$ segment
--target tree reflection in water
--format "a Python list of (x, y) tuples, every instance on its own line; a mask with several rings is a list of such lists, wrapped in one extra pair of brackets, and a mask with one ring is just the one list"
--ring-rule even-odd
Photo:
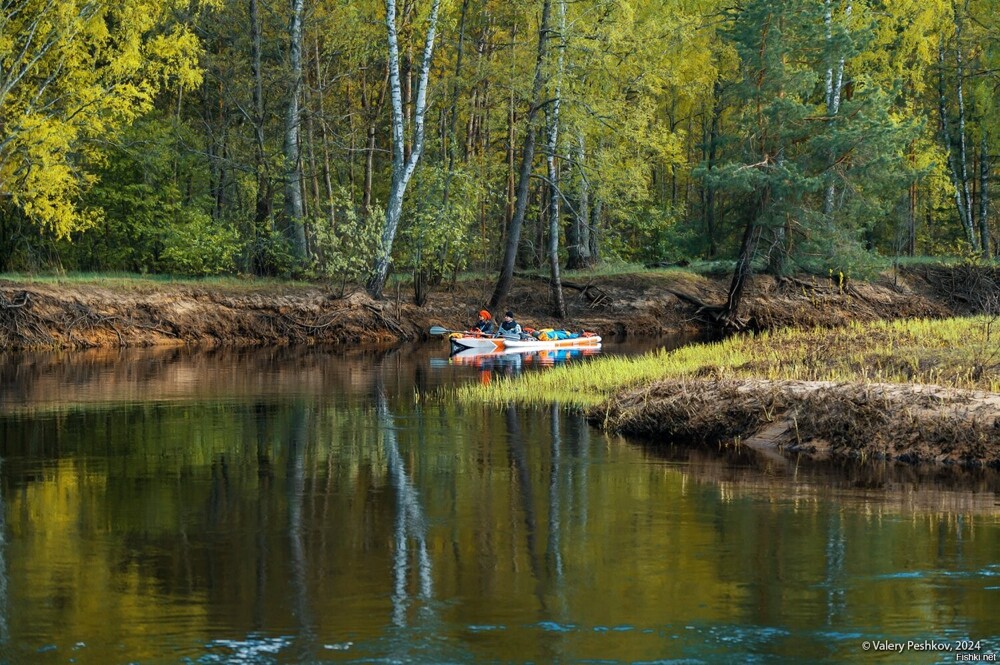
[(393, 563), (394, 580), (393, 605), (393, 624), (398, 627), (406, 627), (409, 602), (407, 588), (409, 565), (409, 540), (415, 541), (416, 549), (419, 596), (424, 603), (423, 609), (430, 611), (427, 602), (432, 598), (432, 567), (427, 548), (426, 535), (426, 521), (417, 491), (408, 475), (402, 458), (399, 452), (392, 414), (388, 408), (387, 399), (383, 390), (378, 390), (376, 398), (379, 429), (385, 450), (390, 481), (396, 492), (397, 505), (394, 526), (394, 541), (395, 547)]
[(558, 403), (551, 406), (551, 467), (549, 481), (549, 525), (548, 544), (546, 558), (550, 566), (550, 573), (557, 588), (561, 588), (563, 568), (561, 549), (560, 513), (561, 508), (560, 497), (561, 449), (560, 422), (561, 416)]
[[(5, 559), (6, 539), (6, 532), (5, 517), (6, 509), (3, 496), (3, 484), (0, 482), (0, 644), (6, 643), (8, 639), (7, 612), (7, 579)], [(4, 461), (0, 458), (0, 469)]]
[(294, 613), (299, 623), (300, 647), (303, 656), (312, 653), (314, 634), (308, 600), (307, 569), (303, 538), (303, 502), (305, 498), (305, 466), (307, 433), (309, 429), (308, 414), (305, 403), (297, 400), (292, 408), (292, 412), (287, 453), (289, 540)]
[[(524, 515), (527, 551), (533, 578), (536, 582), (536, 593), (540, 606), (544, 606), (544, 598), (539, 587), (541, 579), (539, 568), (536, 540), (537, 523), (530, 471), (528, 467), (518, 412), (516, 406), (509, 406), (505, 413), (509, 461), (515, 470), (518, 493)], [(516, 570), (516, 561), (512, 565)]]
[(846, 600), (844, 580), (845, 576), (844, 565), (846, 543), (843, 527), (843, 515), (832, 511), (828, 518), (826, 550), (826, 573), (824, 582), (827, 592), (827, 625), (833, 625), (839, 618), (845, 608)]

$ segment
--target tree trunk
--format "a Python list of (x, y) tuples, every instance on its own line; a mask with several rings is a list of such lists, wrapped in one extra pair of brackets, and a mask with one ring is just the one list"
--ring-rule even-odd
[[(827, 116), (831, 119), (838, 115), (841, 98), (845, 59), (841, 53), (835, 70), (831, 60), (827, 70), (826, 83)], [(835, 175), (834, 171), (837, 157), (832, 149), (828, 157), (827, 183), (824, 197), (823, 212), (824, 217), (829, 218), (833, 211), (835, 199)], [(833, 45), (831, 0), (825, 0), (825, 9), (824, 20), (826, 24), (826, 35), (828, 54), (832, 56)], [(849, 19), (852, 12), (852, 5), (849, 1), (844, 12)]]
[(304, 216), (304, 208), (302, 192), (302, 166), (300, 156), (299, 136), (300, 130), (300, 99), (302, 84), (302, 20), (304, 0), (292, 0), (292, 16), (290, 28), (290, 74), (291, 78), (286, 116), (284, 150), (286, 175), (285, 180), (285, 210), (287, 218), (287, 225), (286, 229), (294, 258), (300, 264), (306, 260), (306, 243), (303, 220)]
[(514, 106), (515, 94), (515, 89), (512, 85), (510, 89), (508, 116), (507, 149), (507, 192), (505, 208), (505, 229), (511, 229), (514, 214), (516, 197), (515, 182), (515, 149), (514, 144), (516, 135), (515, 130), (516, 115)]
[(906, 251), (907, 255), (912, 257), (916, 255), (916, 216), (917, 194), (917, 185), (914, 181), (909, 187), (908, 204), (908, 224), (906, 246)]
[(589, 231), (590, 197), (590, 184), (585, 171), (585, 164), (586, 154), (584, 133), (580, 131), (577, 146), (577, 161), (576, 168), (579, 174), (577, 208), (566, 227), (566, 239), (568, 254), (567, 268), (573, 270), (587, 267), (590, 262)]
[(720, 318), (720, 322), (726, 327), (738, 327), (737, 318), (745, 286), (752, 273), (752, 263), (761, 229), (757, 224), (757, 219), (761, 212), (766, 209), (769, 194), (766, 189), (761, 195), (758, 210), (751, 214), (747, 222), (741, 242), (736, 265), (728, 292), (726, 304)]
[[(253, 122), (255, 141), (255, 161), (256, 187), (254, 224), (253, 229), (254, 244), (257, 248), (261, 240), (267, 233), (267, 226), (271, 213), (271, 189), (268, 178), (265, 151), (263, 85), (261, 67), (261, 38), (258, 0), (250, 0), (250, 27), (251, 71), (253, 82)], [(260, 263), (259, 252), (254, 250), (251, 260), (251, 270), (257, 274), (263, 273), (267, 268)]]
[[(320, 189), (319, 170), (315, 147), (316, 145), (315, 114), (310, 109), (306, 114), (306, 124), (307, 130), (306, 149), (309, 168), (309, 182), (311, 186), (312, 202), (305, 207), (311, 211), (314, 217), (318, 218), (318, 210), (322, 209), (322, 203), (323, 197)], [(311, 106), (311, 97), (307, 93), (305, 101), (307, 108)]]
[[(722, 84), (717, 80), (713, 87), (713, 95), (714, 99), (711, 122), (709, 131), (707, 168), (710, 176), (714, 169), (717, 157), (719, 125), (723, 108), (722, 101)], [(706, 185), (706, 230), (708, 234), (709, 245), (708, 258), (713, 260), (718, 252), (716, 236), (715, 203), (716, 186), (709, 177), (709, 181)]]
[(404, 159), (404, 111), (402, 102), (395, 0), (386, 0), (387, 15), (386, 19), (389, 56), (389, 81), (392, 106), (392, 129), (393, 161), (391, 185), (385, 220), (373, 273), (367, 285), (369, 294), (374, 298), (380, 298), (388, 275), (394, 238), (401, 218), (403, 197), (423, 150), (428, 81), (434, 45), (440, 0), (434, 0), (430, 15), (416, 97), (414, 115), (412, 147), (408, 159)]
[(949, 173), (952, 184), (956, 206), (960, 221), (970, 245), (975, 252), (979, 249), (976, 236), (969, 220), (970, 216), (966, 209), (966, 203), (959, 174), (960, 173), (948, 124), (944, 72), (944, 47), (943, 42), (939, 44), (939, 102), (940, 130), (943, 143), (948, 155)]
[(334, 191), (332, 185), (332, 173), (324, 98), (326, 81), (322, 75), (319, 42), (318, 36), (314, 43), (315, 50), (317, 89), (319, 119), (323, 156), (323, 177), (327, 201), (330, 229), (334, 229), (336, 225), (336, 215)]
[(589, 244), (592, 265), (600, 262), (600, 228), (603, 209), (603, 201), (598, 198), (595, 202), (591, 209), (591, 219), (589, 227)]
[(489, 303), (491, 308), (496, 308), (508, 295), (513, 279), (513, 275), (519, 242), (528, 203), (529, 185), (536, 141), (535, 120), (538, 111), (543, 82), (543, 65), (545, 61), (548, 36), (551, 0), (543, 0), (542, 16), (538, 35), (538, 45), (530, 107), (526, 119), (526, 132), (522, 154), (514, 214), (508, 227), (504, 257), (497, 283)]
[(966, 117), (964, 99), (964, 68), (961, 43), (963, 22), (961, 16), (961, 10), (955, 6), (956, 40), (955, 50), (957, 69), (956, 87), (959, 117), (959, 154), (960, 178), (966, 218), (963, 223), (969, 229), (973, 239), (973, 250), (979, 249), (975, 233), (974, 205), (970, 190), (970, 182), (968, 172), (968, 160), (966, 134)]
[(980, 156), (980, 186), (979, 199), (980, 207), (979, 222), (980, 240), (983, 258), (987, 259), (991, 258), (991, 248), (988, 219), (989, 200), (988, 195), (988, 183), (990, 171), (990, 163), (988, 151), (987, 134), (985, 128), (980, 128), (981, 135)]
[(365, 160), (365, 164), (363, 181), (362, 212), (366, 215), (371, 206), (374, 164), (374, 158), (376, 146), (376, 129), (374, 121), (366, 127)]
[(558, 174), (555, 160), (558, 143), (559, 118), (561, 99), (561, 80), (563, 72), (564, 62), (566, 19), (566, 0), (559, 0), (560, 42), (556, 79), (552, 103), (548, 117), (548, 148), (546, 157), (549, 181), (550, 202), (549, 207), (549, 243), (550, 285), (552, 297), (553, 313), (558, 319), (566, 318), (566, 308), (561, 284), (559, 254), (559, 242), (560, 228), (559, 224), (560, 196)]
[(446, 144), (448, 149), (447, 158), (447, 173), (443, 190), (443, 204), (447, 208), (450, 187), (457, 149), (456, 131), (458, 101), (460, 89), (460, 80), (464, 48), (465, 24), (469, 0), (463, 0), (461, 9), (459, 25), (459, 37), (456, 58), (456, 63), (452, 89), (447, 135), (442, 141), (442, 149)]

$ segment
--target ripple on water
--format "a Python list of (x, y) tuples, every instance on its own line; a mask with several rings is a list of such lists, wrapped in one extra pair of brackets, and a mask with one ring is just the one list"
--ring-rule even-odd
[(577, 630), (577, 626), (573, 624), (563, 624), (556, 622), (544, 621), (534, 625), (544, 630), (550, 632), (561, 632), (565, 633), (572, 632)]
[(219, 639), (213, 640), (205, 645), (207, 650), (218, 653), (207, 653), (198, 658), (198, 663), (265, 662), (272, 660), (272, 656), (276, 655), (292, 644), (293, 640), (291, 636), (268, 637), (249, 635), (243, 640)]

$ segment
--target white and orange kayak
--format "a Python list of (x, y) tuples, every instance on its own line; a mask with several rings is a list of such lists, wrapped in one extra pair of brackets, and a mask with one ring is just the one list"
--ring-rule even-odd
[(594, 335), (566, 339), (550, 340), (531, 339), (527, 340), (517, 340), (494, 337), (472, 335), (454, 334), (450, 337), (453, 350), (468, 349), (475, 349), (484, 351), (515, 350), (521, 350), (525, 351), (566, 348), (592, 348), (601, 346), (601, 337)]

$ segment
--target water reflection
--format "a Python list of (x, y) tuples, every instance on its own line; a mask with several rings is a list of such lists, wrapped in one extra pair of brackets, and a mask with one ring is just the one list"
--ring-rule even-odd
[(16, 394), (0, 393), (0, 620), (0, 662), (297, 662), (648, 661), (665, 659), (858, 660), (860, 640), (970, 635), (998, 648), (995, 609), (1000, 587), (1000, 519), (997, 475), (986, 471), (923, 471), (909, 467), (809, 465), (744, 449), (684, 449), (607, 437), (578, 415), (553, 408), (492, 411), (419, 398), (447, 382), (475, 380), (477, 368), (430, 364), (441, 350), (398, 349), (354, 357), (298, 350), (179, 356), (127, 356), (135, 371), (97, 356), (73, 366), (34, 358), (0, 371), (0, 385), (17, 385)]
[(486, 352), (474, 349), (469, 349), (453, 353), (447, 361), (452, 365), (473, 368), (478, 371), (480, 382), (487, 383), (495, 376), (511, 377), (520, 375), (524, 370), (542, 369), (562, 364), (596, 357), (600, 354), (601, 348), (589, 348), (522, 351), (503, 350)]
[(312, 619), (308, 599), (308, 575), (303, 529), (303, 503), (306, 498), (306, 451), (309, 414), (306, 405), (301, 402), (296, 402), (291, 405), (291, 421), (287, 443), (288, 454), (287, 465), (288, 483), (287, 481), (288, 531), (291, 572), (291, 586), (293, 601), (293, 612), (298, 622), (297, 631), (300, 638), (302, 655), (306, 656), (311, 652), (314, 645)]
[[(0, 645), (6, 643), (8, 639), (7, 606), (8, 606), (8, 587), (7, 572), (5, 560), (6, 544), (6, 532), (5, 519), (6, 508), (4, 504), (4, 493), (3, 484), (0, 482)], [(3, 460), (0, 456), (0, 474), (2, 474), (3, 468)]]
[(413, 541), (416, 547), (417, 577), (419, 584), (419, 598), (425, 603), (422, 609), (429, 610), (427, 603), (432, 598), (432, 567), (427, 548), (426, 521), (418, 493), (410, 479), (399, 451), (392, 416), (389, 411), (385, 394), (379, 391), (376, 398), (379, 425), (385, 449), (390, 482), (396, 491), (396, 516), (394, 522), (394, 548), (393, 571), (394, 582), (393, 605), (393, 624), (400, 628), (406, 626), (409, 601), (407, 590), (409, 565), (409, 542)]

